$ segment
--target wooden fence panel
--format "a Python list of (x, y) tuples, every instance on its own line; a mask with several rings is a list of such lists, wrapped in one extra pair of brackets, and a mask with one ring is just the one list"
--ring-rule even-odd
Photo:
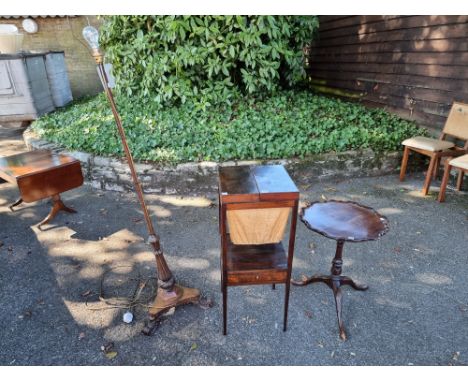
[(405, 118), (413, 120), (430, 127), (442, 128), (451, 105), (455, 101), (468, 103), (468, 16), (377, 16), (319, 16), (320, 24), (318, 37), (311, 45), (309, 61), (309, 72), (312, 86), (317, 90), (357, 99), (366, 104), (375, 107), (384, 107)]

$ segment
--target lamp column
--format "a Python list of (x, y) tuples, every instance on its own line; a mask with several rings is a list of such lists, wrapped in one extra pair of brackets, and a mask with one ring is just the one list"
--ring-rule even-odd
[(156, 233), (145, 202), (141, 185), (136, 172), (133, 159), (127, 142), (126, 137), (113, 95), (108, 83), (108, 79), (105, 70), (103, 60), (103, 55), (99, 48), (99, 33), (94, 27), (88, 26), (83, 29), (83, 37), (88, 43), (90, 47), (98, 68), (98, 73), (111, 108), (128, 164), (130, 169), (135, 190), (141, 206), (149, 235), (148, 242), (151, 246), (155, 256), (158, 275), (158, 285), (157, 294), (153, 304), (149, 311), (150, 321), (142, 332), (150, 336), (158, 317), (173, 307), (199, 301), (200, 293), (198, 289), (188, 288), (180, 285), (176, 283), (172, 273), (168, 266), (164, 256), (159, 237)]

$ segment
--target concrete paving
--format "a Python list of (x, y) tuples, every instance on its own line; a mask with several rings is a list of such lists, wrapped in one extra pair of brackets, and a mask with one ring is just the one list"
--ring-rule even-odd
[[(343, 287), (343, 316), (349, 339), (343, 343), (339, 338), (332, 292), (323, 283), (291, 288), (288, 331), (282, 332), (283, 287), (258, 286), (230, 288), (228, 299), (228, 336), (222, 335), (219, 251), (216, 198), (214, 194), (199, 196), (187, 195), (147, 196), (149, 207), (164, 247), (166, 259), (179, 283), (200, 289), (215, 305), (207, 309), (194, 305), (182, 307), (166, 317), (152, 338), (141, 335), (146, 309), (143, 304), (151, 299), (156, 271), (153, 255), (143, 241), (148, 235), (134, 194), (97, 191), (86, 186), (63, 194), (63, 201), (78, 210), (77, 214), (62, 213), (42, 231), (35, 226), (50, 209), (48, 202), (25, 204), (12, 213), (6, 206), (18, 197), (15, 187), (6, 183), (0, 185), (0, 365), (433, 365), (468, 365), (468, 297), (467, 280), (468, 194), (448, 191), (446, 204), (436, 203), (437, 187), (426, 198), (420, 195), (423, 179), (422, 174), (415, 174), (402, 184), (393, 176), (300, 184), (302, 202), (326, 199), (354, 200), (375, 208), (390, 219), (390, 232), (376, 242), (345, 244), (343, 273), (369, 285), (369, 291), (361, 292)], [(328, 273), (336, 242), (309, 231), (299, 222), (292, 276), (297, 279), (303, 274)], [(124, 309), (114, 308), (99, 300), (100, 287), (107, 302), (122, 304), (122, 299), (132, 296), (139, 279), (147, 282), (132, 324), (121, 322)], [(113, 341), (115, 353), (105, 356), (100, 347)], [(15, 150), (21, 150), (21, 142), (17, 139)], [(2, 141), (0, 155), (6, 155)]]

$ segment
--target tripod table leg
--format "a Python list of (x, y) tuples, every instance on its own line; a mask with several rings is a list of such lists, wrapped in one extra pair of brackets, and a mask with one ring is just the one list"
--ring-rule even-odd
[(58, 212), (62, 210), (71, 213), (76, 213), (77, 211), (71, 208), (66, 206), (61, 199), (59, 194), (52, 196), (53, 205), (51, 210), (47, 216), (38, 224), (38, 228), (41, 229), (42, 225), (43, 225), (49, 222), (56, 216)]
[(336, 307), (336, 311), (337, 315), (339, 328), (340, 332), (340, 337), (343, 341), (346, 340), (346, 333), (344, 327), (344, 325), (342, 319), (342, 293), (340, 288), (339, 283), (333, 283), (333, 290)]
[(22, 198), (20, 198), (17, 200), (9, 206), (9, 208), (12, 212), (13, 210), (13, 208), (21, 204), (22, 202), (23, 204), (23, 202)]

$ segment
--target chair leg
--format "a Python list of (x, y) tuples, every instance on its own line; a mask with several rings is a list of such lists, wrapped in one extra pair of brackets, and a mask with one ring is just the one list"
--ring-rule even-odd
[(400, 181), (404, 181), (405, 177), (408, 159), (410, 150), (408, 146), (405, 146), (404, 150), (403, 155), (401, 166), (400, 175)]
[(441, 158), (439, 157), (437, 157), (434, 170), (433, 173), (433, 180), (436, 180), (438, 176), (440, 164)]
[(225, 285), (223, 285), (223, 327), (223, 335), (226, 335), (227, 333), (227, 286)]
[(457, 181), (456, 189), (457, 191), (461, 191), (463, 184), (464, 170), (460, 169)]
[(448, 181), (450, 175), (451, 167), (449, 164), (449, 159), (447, 159), (445, 164), (445, 168), (443, 177), (442, 182), (440, 188), (438, 199), (439, 202), (444, 202), (445, 200), (445, 194)]
[(438, 158), (434, 155), (435, 156), (431, 156), (429, 167), (427, 172), (426, 177), (423, 188), (422, 193), (425, 197), (427, 195), (430, 187), (431, 182), (435, 164), (437, 159)]
[(275, 290), (276, 288), (276, 284), (272, 284), (272, 289)]

